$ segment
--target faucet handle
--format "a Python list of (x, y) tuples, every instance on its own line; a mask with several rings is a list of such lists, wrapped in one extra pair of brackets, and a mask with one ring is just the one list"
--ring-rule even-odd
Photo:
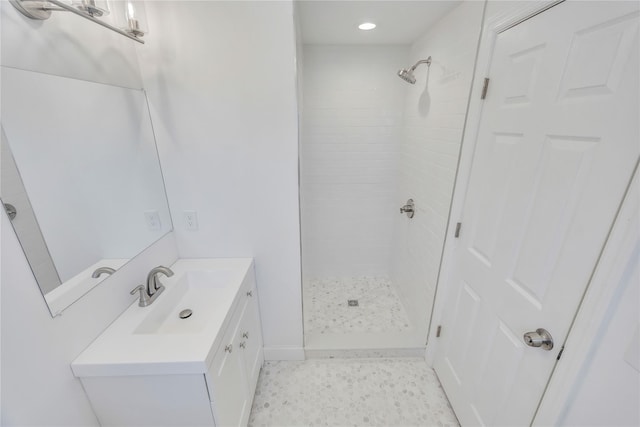
[(136, 292), (139, 292), (139, 304), (137, 304), (141, 307), (145, 307), (149, 305), (150, 303), (150, 298), (148, 294), (147, 295), (146, 287), (143, 285), (138, 285), (138, 286), (130, 291), (130, 295), (135, 295)]

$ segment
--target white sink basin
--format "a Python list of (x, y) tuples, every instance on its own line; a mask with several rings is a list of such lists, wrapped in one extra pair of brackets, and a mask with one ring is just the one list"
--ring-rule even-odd
[[(220, 294), (219, 289), (231, 286), (233, 282), (234, 272), (227, 270), (193, 270), (185, 272), (175, 279), (170, 294), (166, 289), (149, 308), (148, 314), (139, 326), (134, 330), (134, 334), (186, 334), (201, 333), (212, 320), (212, 311), (216, 305), (216, 298)], [(180, 312), (189, 308), (192, 312), (190, 317), (184, 319), (180, 318)], [(168, 281), (160, 275), (161, 283)]]
[[(119, 316), (71, 365), (75, 375), (81, 377), (96, 376), (201, 373), (209, 364), (213, 356), (212, 349), (217, 348), (222, 338), (220, 331), (224, 330), (239, 298), (239, 291), (247, 277), (253, 279), (253, 259), (182, 259), (170, 267), (174, 272), (173, 277), (157, 276), (166, 289), (149, 307), (138, 307), (138, 297), (125, 312)], [(188, 308), (193, 312), (189, 318), (181, 319), (178, 313)]]

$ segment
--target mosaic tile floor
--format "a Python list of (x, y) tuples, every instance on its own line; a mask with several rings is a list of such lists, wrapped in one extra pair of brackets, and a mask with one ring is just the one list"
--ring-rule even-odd
[(260, 375), (249, 422), (250, 427), (321, 426), (378, 426), (382, 427), (437, 426), (455, 426), (459, 425), (435, 374), (422, 359), (366, 359), (324, 360), (314, 359), (301, 362), (282, 361), (266, 363)]
[[(332, 278), (306, 280), (304, 286), (305, 309), (304, 317), (306, 334), (317, 333), (321, 334), (336, 333), (405, 331), (410, 329), (410, 323), (399, 297), (390, 281), (386, 278), (372, 277), (359, 277), (342, 279)], [(348, 306), (348, 300), (358, 300), (358, 307)]]

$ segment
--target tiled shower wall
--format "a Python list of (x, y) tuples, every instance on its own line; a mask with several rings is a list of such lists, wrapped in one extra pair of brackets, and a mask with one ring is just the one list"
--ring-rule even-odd
[(399, 179), (395, 202), (398, 206), (410, 198), (415, 199), (416, 211), (414, 218), (410, 220), (404, 216), (394, 216), (393, 253), (391, 277), (414, 324), (424, 327), (425, 338), (432, 305), (450, 205), (473, 71), (483, 9), (483, 2), (464, 2), (440, 21), (412, 45), (408, 64), (432, 56), (432, 66), (428, 69), (423, 65), (416, 70), (416, 85), (409, 85), (404, 107), (403, 136), (399, 151)]
[(384, 276), (389, 274), (390, 245), (394, 218), (399, 215), (395, 195), (397, 171), (397, 157), (399, 148), (406, 86), (395, 74), (408, 60), (408, 46), (326, 46), (306, 45), (304, 49), (303, 89), (304, 93), (304, 125), (301, 136), (300, 154), (303, 258), (303, 271), (306, 278), (358, 276)]

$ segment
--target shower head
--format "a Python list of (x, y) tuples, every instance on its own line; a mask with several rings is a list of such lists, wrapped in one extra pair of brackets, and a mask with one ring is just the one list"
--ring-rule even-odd
[(411, 84), (415, 84), (416, 80), (416, 79), (412, 72), (406, 69), (402, 69), (398, 71), (397, 75), (402, 79), (407, 82)]
[(415, 84), (416, 79), (413, 73), (417, 67), (421, 64), (425, 63), (429, 68), (433, 59), (429, 56), (426, 60), (422, 60), (418, 61), (415, 65), (408, 69), (402, 69), (398, 71), (397, 75), (402, 79), (407, 82), (411, 84)]

